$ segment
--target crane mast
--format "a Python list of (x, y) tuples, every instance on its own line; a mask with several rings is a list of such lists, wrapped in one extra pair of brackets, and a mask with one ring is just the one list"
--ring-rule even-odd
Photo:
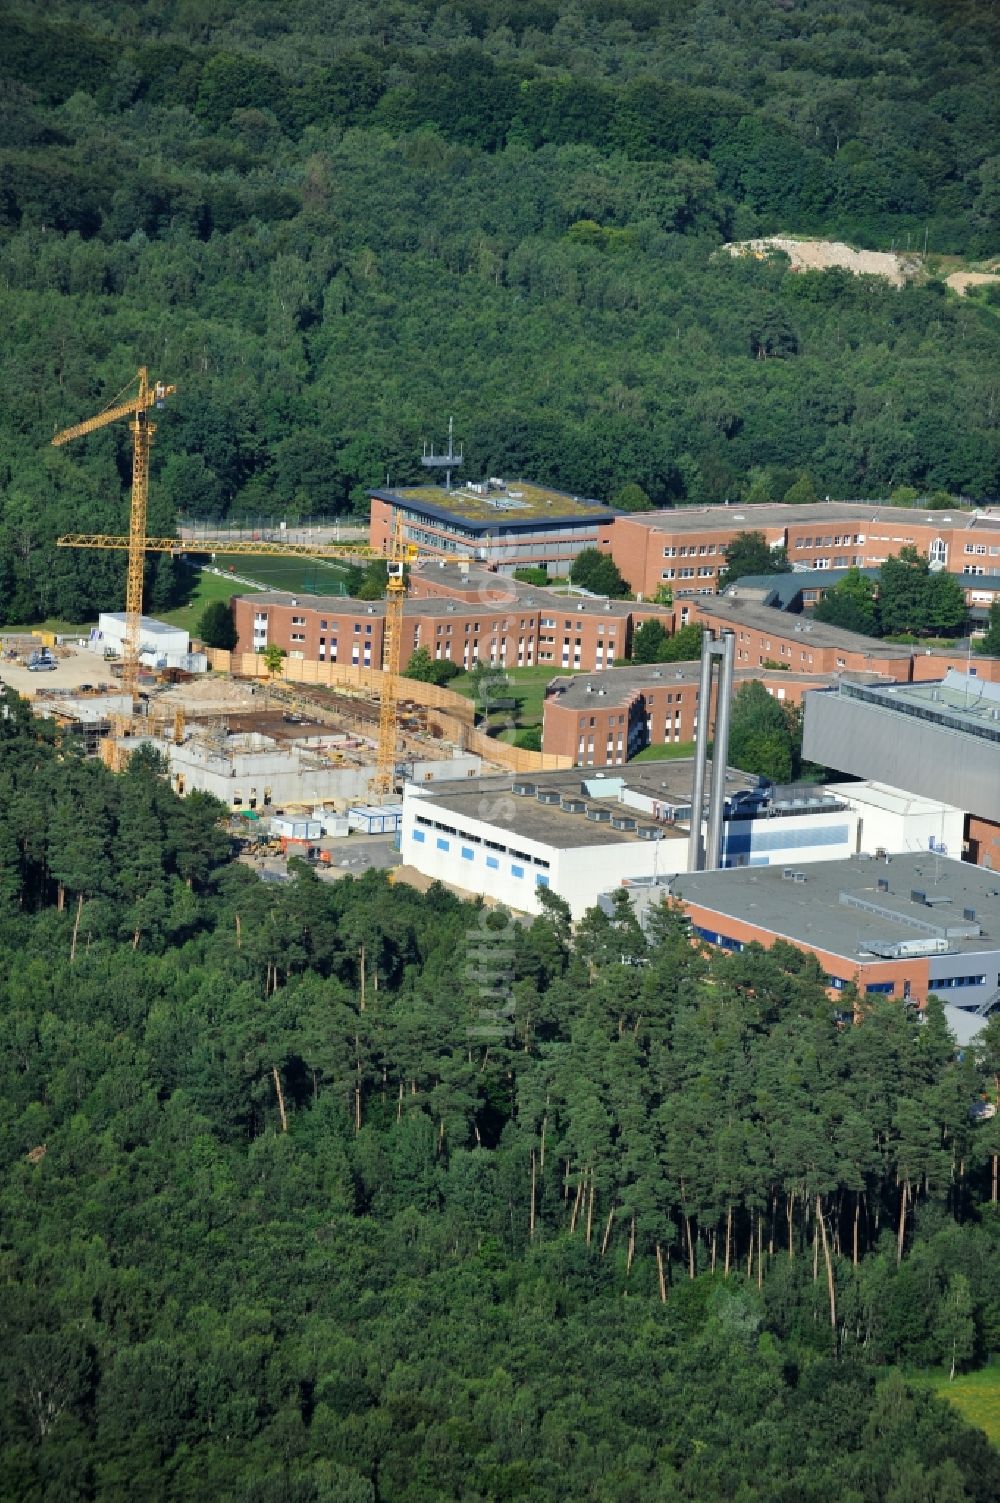
[(386, 607), (383, 632), (382, 676), (376, 772), (370, 784), (370, 792), (375, 799), (383, 799), (392, 794), (394, 782), (397, 739), (397, 704), (404, 602), (406, 594), (405, 565), (409, 554), (403, 539), (403, 514), (397, 510), (389, 550)]
[(122, 678), (123, 689), (135, 709), (137, 701), (148, 492), (149, 450), (155, 428), (148, 415), (150, 408), (162, 408), (176, 388), (158, 382), (150, 384), (146, 366), (137, 370), (137, 390), (135, 396), (122, 403), (116, 403), (95, 416), (56, 434), (52, 440), (53, 446), (60, 446), (127, 416), (132, 418), (130, 426), (133, 436), (133, 470), (129, 528), (125, 620), (122, 660), (123, 669)]

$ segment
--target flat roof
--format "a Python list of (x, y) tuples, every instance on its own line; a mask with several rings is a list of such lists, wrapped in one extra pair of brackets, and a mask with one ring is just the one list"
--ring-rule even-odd
[[(602, 701), (609, 701), (613, 705), (623, 705), (636, 695), (662, 689), (670, 689), (671, 685), (698, 683), (700, 675), (700, 659), (685, 662), (637, 665), (554, 676), (548, 687), (550, 696), (567, 708), (584, 709)], [(793, 670), (786, 672), (741, 667), (734, 671), (734, 682), (739, 683), (753, 680), (780, 683), (785, 681), (797, 684), (807, 679), (811, 687), (822, 688), (833, 682), (832, 676), (827, 674), (798, 674)]]
[[(970, 954), (1000, 949), (1000, 874), (930, 852), (894, 854), (886, 861), (854, 855), (844, 860), (812, 862), (802, 867), (803, 881), (785, 879), (782, 866), (681, 873), (671, 883), (672, 894), (721, 916), (742, 921), (780, 937), (835, 954), (858, 963), (886, 958), (868, 947), (931, 938), (947, 929), (979, 929), (983, 932), (948, 935), (949, 953)], [(966, 908), (976, 913), (973, 923), (963, 919)], [(915, 890), (924, 894), (927, 902), (910, 897)], [(888, 891), (879, 890), (878, 881), (888, 882)]]
[(441, 486), (421, 485), (396, 489), (373, 489), (367, 493), (371, 497), (445, 523), (457, 523), (467, 530), (488, 533), (561, 522), (610, 521), (616, 514), (612, 509), (591, 498), (580, 497), (524, 480), (511, 480), (492, 484), (487, 481), (456, 486), (450, 491)]
[(699, 612), (735, 627), (742, 626), (773, 633), (777, 637), (787, 639), (801, 636), (804, 645), (808, 642), (818, 647), (826, 647), (886, 658), (910, 659), (914, 650), (911, 646), (887, 642), (817, 621), (812, 616), (797, 616), (776, 608), (749, 601), (732, 600), (724, 596), (709, 598), (699, 603)]
[[(177, 627), (142, 614), (140, 618), (140, 628), (142, 633), (149, 636), (166, 635), (174, 636), (178, 635), (189, 636), (183, 628)], [(108, 620), (114, 621), (124, 627), (126, 620), (126, 612), (100, 612), (99, 617), (99, 623)]]
[[(567, 596), (537, 587), (525, 587), (525, 592), (509, 599), (486, 598), (470, 601), (448, 596), (410, 596), (404, 602), (404, 615), (442, 617), (455, 615), (474, 617), (489, 612), (537, 610), (566, 619), (585, 616), (618, 619), (638, 611), (645, 617), (662, 611), (665, 618), (670, 615), (669, 608), (596, 597)], [(385, 598), (369, 601), (346, 596), (314, 595), (284, 591), (263, 591), (238, 597), (253, 603), (255, 607), (272, 604), (290, 607), (294, 604), (308, 610), (328, 612), (331, 616), (344, 615), (381, 617), (385, 614), (386, 602)]]
[(848, 697), (860, 699), (878, 708), (913, 716), (946, 729), (967, 733), (1000, 744), (1000, 685), (950, 669), (941, 681), (883, 684), (840, 683), (837, 691)]
[[(510, 834), (559, 849), (647, 842), (632, 831), (620, 831), (587, 818), (585, 812), (567, 812), (559, 804), (539, 802), (537, 795), (516, 795), (513, 786), (529, 786), (583, 802), (587, 808), (598, 806), (635, 821), (636, 826), (656, 826), (663, 840), (687, 839), (689, 825), (660, 820), (621, 799), (622, 788), (675, 808), (690, 807), (693, 778), (693, 758), (664, 763), (604, 770), (571, 769), (513, 777), (505, 775), (406, 786), (410, 797), (428, 801), (441, 811), (501, 829)], [(757, 785), (757, 779), (727, 768), (726, 791), (732, 793)]]
[(442, 584), (448, 587), (457, 589), (489, 591), (510, 599), (520, 599), (535, 592), (537, 587), (518, 580), (509, 574), (503, 574), (468, 561), (456, 561), (423, 557), (413, 562), (412, 573), (414, 578)]
[[(752, 591), (750, 599), (762, 594), (775, 597), (780, 603), (782, 609), (786, 609), (805, 590), (820, 588), (829, 589), (846, 577), (850, 569), (810, 570), (792, 570), (776, 574), (744, 576), (730, 584), (722, 593), (724, 598), (743, 599)], [(879, 577), (879, 568), (858, 568), (858, 573), (874, 581)]]
[(952, 507), (942, 511), (897, 507), (885, 502), (857, 500), (788, 505), (783, 503), (752, 505), (711, 505), (671, 508), (652, 512), (627, 514), (625, 520), (664, 532), (699, 532), (717, 530), (774, 530), (816, 522), (823, 524), (840, 520), (870, 524), (894, 522), (906, 526), (940, 525), (950, 527), (1000, 527), (1000, 513)]
[(823, 786), (831, 793), (846, 802), (901, 815), (934, 815), (942, 812), (954, 814), (963, 813), (956, 806), (918, 794), (914, 794), (876, 781), (865, 780), (854, 782), (828, 782)]

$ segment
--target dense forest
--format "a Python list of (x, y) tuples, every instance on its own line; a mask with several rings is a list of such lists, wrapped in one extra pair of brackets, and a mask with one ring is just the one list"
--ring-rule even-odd
[[(946, 291), (935, 256), (984, 258), (1000, 249), (1000, 118), (996, 7), (980, 0), (530, 0), (287, 0), (279, 6), (258, 0), (56, 0), (48, 6), (1, 4), (0, 102), (0, 624), (54, 615), (80, 621), (121, 600), (122, 560), (54, 551), (62, 530), (123, 530), (130, 468), (127, 424), (51, 451), (52, 432), (103, 408), (142, 362), (179, 389), (161, 420), (154, 457), (151, 526), (168, 531), (178, 516), (330, 515), (361, 505), (367, 485), (417, 478), (421, 439), (440, 439), (453, 412), (470, 474), (519, 472), (605, 500), (638, 483), (656, 504), (782, 495), (805, 475), (817, 495), (884, 495), (901, 485), (982, 497), (1000, 494), (1000, 328), (992, 293), (961, 299)], [(724, 242), (776, 230), (837, 236), (874, 248), (930, 246), (927, 270), (905, 289), (836, 271), (791, 275), (784, 261), (720, 257)], [(163, 608), (183, 585), (174, 564), (150, 563), (149, 606)]]
[(1000, 1070), (1000, 1030), (992, 1023), (980, 1054), (958, 1057), (935, 1004), (923, 1024), (886, 999), (828, 998), (814, 962), (788, 947), (730, 955), (696, 949), (670, 909), (645, 936), (627, 914), (589, 914), (574, 933), (558, 898), (530, 925), (433, 888), (424, 896), (379, 874), (327, 884), (302, 865), (286, 885), (265, 884), (231, 857), (211, 799), (177, 800), (144, 753), (118, 778), (72, 754), (8, 691), (0, 702), (0, 1331), (1, 1496), (27, 1503), (213, 1498), (223, 1503), (456, 1503), (732, 1499), (742, 1503), (989, 1503), (1000, 1494), (1000, 1457), (943, 1402), (907, 1386), (900, 1365), (978, 1365), (1000, 1346), (996, 1121), (975, 1123), (969, 1111)]

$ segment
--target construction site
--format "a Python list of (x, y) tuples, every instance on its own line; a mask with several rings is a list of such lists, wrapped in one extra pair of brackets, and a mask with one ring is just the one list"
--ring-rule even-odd
[(86, 637), (56, 637), (50, 634), (11, 635), (0, 642), (0, 676), (84, 752), (120, 772), (140, 746), (152, 746), (163, 756), (167, 775), (178, 794), (208, 793), (226, 806), (233, 830), (252, 857), (304, 855), (329, 866), (354, 864), (350, 859), (334, 861), (336, 842), (353, 836), (398, 844), (402, 783), (477, 776), (490, 767), (489, 758), (463, 748), (462, 725), (405, 694), (400, 676), (400, 625), (413, 553), (398, 528), (383, 551), (356, 543), (252, 539), (226, 543), (228, 553), (386, 562), (385, 621), (381, 662), (369, 682), (344, 688), (282, 681), (280, 663), (256, 664), (250, 676), (214, 671), (229, 654), (195, 653), (184, 635), (142, 614), (143, 569), (147, 553), (190, 554), (190, 540), (147, 536), (149, 450), (155, 428), (150, 418), (175, 388), (151, 381), (142, 367), (133, 382), (99, 414), (55, 435), (56, 447), (126, 418), (133, 434), (133, 477), (129, 534), (66, 535), (59, 546), (123, 551), (128, 559), (125, 610), (104, 615)]

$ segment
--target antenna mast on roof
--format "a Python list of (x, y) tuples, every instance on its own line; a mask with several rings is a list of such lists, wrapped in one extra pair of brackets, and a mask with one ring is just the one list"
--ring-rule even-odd
[(425, 440), (421, 464), (428, 469), (445, 469), (445, 487), (447, 491), (451, 491), (452, 471), (462, 465), (464, 456), (462, 451), (455, 452), (453, 438), (453, 417), (450, 417), (448, 427), (448, 450), (446, 454), (440, 455), (435, 455), (432, 443), (429, 449)]

